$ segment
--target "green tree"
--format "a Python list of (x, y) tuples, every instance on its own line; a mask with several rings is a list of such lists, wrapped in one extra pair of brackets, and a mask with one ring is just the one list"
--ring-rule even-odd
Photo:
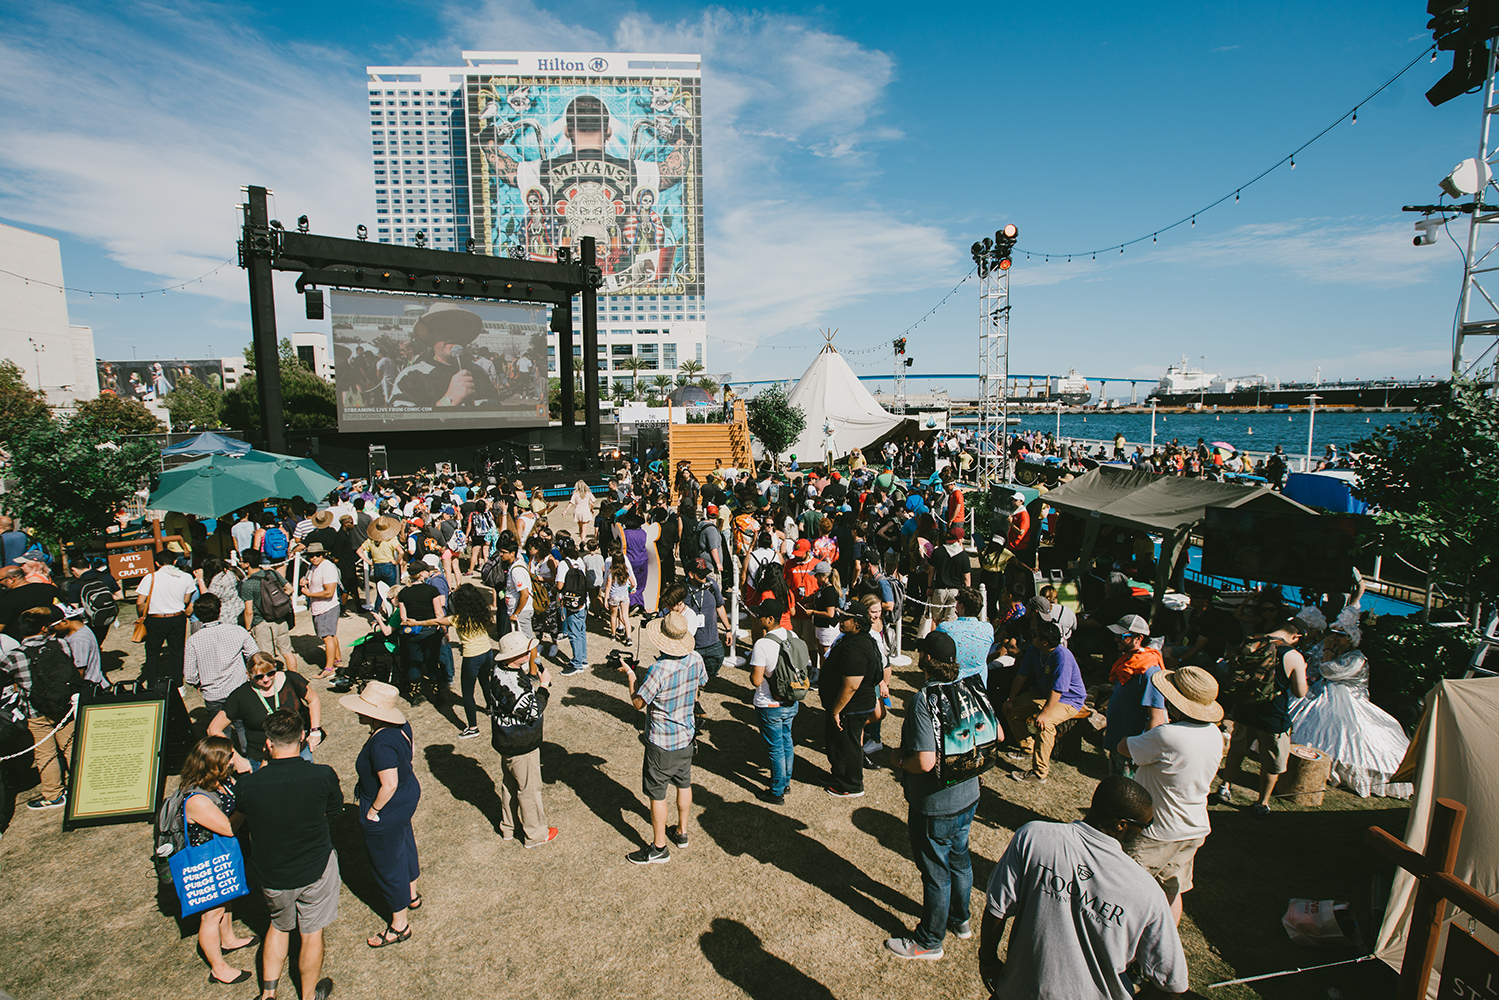
[(1499, 402), (1474, 382), (1459, 379), (1450, 398), (1423, 409), (1419, 418), (1384, 427), (1352, 447), (1359, 479), (1354, 494), (1371, 505), (1384, 552), (1398, 556), (1420, 568), (1430, 568), (1434, 582), (1449, 592), (1465, 592), (1471, 615), (1482, 601), (1499, 593), (1499, 498)]
[(716, 397), (720, 390), (720, 385), (715, 379), (705, 376), (696, 380), (695, 385), (707, 393)]
[(631, 372), (633, 376), (631, 398), (638, 400), (642, 386), (642, 377), (639, 373), (653, 368), (653, 364), (638, 356), (633, 356), (625, 359), (621, 362), (622, 368)]
[(179, 378), (175, 389), (167, 395), (165, 402), (174, 429), (214, 429), (222, 426), (223, 395), (192, 375), (188, 374)]
[(690, 359), (680, 363), (678, 370), (677, 385), (684, 386), (691, 384), (706, 371), (703, 363)]
[[(337, 411), (334, 385), (303, 366), (293, 349), (289, 339), (283, 338), (280, 343), (280, 370), (284, 420), (286, 427), (300, 429), (330, 428), (336, 425)], [(255, 375), (247, 373), (235, 388), (224, 394), (221, 418), (227, 425), (250, 434), (261, 433), (261, 420)], [(247, 347), (247, 357), (252, 353)]]
[(673, 382), (671, 377), (663, 372), (655, 376), (651, 379), (650, 384), (653, 394), (658, 397), (664, 397), (669, 394), (673, 387)]
[(0, 442), (9, 442), (25, 429), (50, 418), (52, 411), (42, 392), (27, 385), (23, 370), (10, 359), (0, 359)]
[(166, 429), (158, 418), (140, 401), (110, 393), (102, 393), (94, 399), (81, 402), (77, 405), (77, 416), (91, 421), (97, 426), (122, 434), (150, 434), (161, 433)]
[(51, 419), (35, 423), (11, 442), (12, 472), (16, 485), (3, 497), (6, 509), (18, 515), (55, 550), (67, 541), (81, 540), (104, 530), (121, 504), (151, 478), (160, 465), (160, 451), (154, 441), (121, 442), (119, 433), (104, 424), (80, 415), (67, 420)]
[(786, 388), (779, 383), (762, 390), (746, 402), (747, 421), (750, 431), (779, 464), (779, 455), (788, 449), (806, 428), (806, 411), (788, 401)]

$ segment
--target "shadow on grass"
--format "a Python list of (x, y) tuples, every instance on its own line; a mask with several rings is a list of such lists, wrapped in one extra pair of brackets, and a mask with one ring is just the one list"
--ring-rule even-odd
[[(1352, 949), (1328, 949), (1312, 953), (1290, 942), (1279, 924), (1291, 897), (1348, 902), (1367, 941), (1379, 930), (1370, 926), (1370, 866), (1380, 864), (1361, 840), (1367, 827), (1377, 825), (1403, 835), (1407, 814), (1403, 803), (1382, 799), (1360, 800), (1339, 796), (1349, 803), (1390, 803), (1394, 808), (1323, 808), (1274, 807), (1267, 818), (1256, 818), (1247, 807), (1210, 809), (1212, 832), (1195, 858), (1194, 889), (1182, 896), (1185, 914), (1194, 922), (1206, 941), (1238, 975), (1247, 976), (1356, 957)], [(1258, 986), (1265, 996), (1323, 998), (1334, 985), (1346, 996), (1386, 996), (1389, 991), (1366, 986), (1381, 979), (1378, 961), (1268, 981)], [(1212, 992), (1228, 997), (1255, 995), (1224, 990)]]
[(831, 1000), (833, 995), (828, 988), (785, 960), (766, 951), (759, 937), (749, 927), (735, 920), (719, 918), (713, 920), (709, 930), (700, 935), (699, 944), (705, 957), (723, 979), (735, 985), (753, 1000)]
[(433, 776), (446, 786), (454, 799), (471, 804), (488, 820), (497, 834), (500, 830), (501, 801), (493, 778), (475, 759), (455, 753), (452, 745), (430, 744), (423, 749), (429, 769)]
[(368, 852), (359, 823), (357, 805), (348, 804), (338, 816), (329, 818), (330, 834), (337, 854), (341, 881), (371, 912), (383, 920), (390, 916), (387, 902), (375, 880)]
[(726, 854), (748, 856), (775, 867), (824, 892), (873, 925), (892, 934), (903, 934), (906, 928), (900, 919), (886, 909), (915, 916), (920, 908), (901, 893), (870, 878), (861, 869), (806, 833), (806, 823), (756, 803), (727, 801), (709, 790), (694, 788), (694, 803), (702, 809), (698, 821), (704, 830)]
[(568, 690), (560, 703), (564, 706), (581, 706), (595, 709), (623, 722), (633, 728), (638, 728), (638, 721), (642, 716), (629, 701), (587, 687), (575, 687)]
[(641, 837), (630, 817), (649, 817), (641, 798), (599, 768), (606, 760), (594, 754), (571, 752), (558, 745), (548, 742), (543, 745), (543, 779), (546, 784), (559, 782), (571, 788), (581, 801), (600, 819), (611, 826), (630, 842), (639, 842)]

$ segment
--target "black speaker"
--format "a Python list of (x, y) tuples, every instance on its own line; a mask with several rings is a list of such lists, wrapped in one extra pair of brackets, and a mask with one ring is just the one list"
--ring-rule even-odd
[(324, 292), (319, 289), (307, 289), (305, 292), (306, 318), (310, 320), (320, 320), (324, 318)]

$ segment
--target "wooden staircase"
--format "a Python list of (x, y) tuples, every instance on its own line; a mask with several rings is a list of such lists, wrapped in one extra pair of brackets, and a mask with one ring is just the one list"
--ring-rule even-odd
[[(716, 460), (722, 460), (725, 468), (750, 469), (753, 465), (746, 409), (743, 399), (735, 399), (732, 420), (726, 423), (681, 424), (668, 423), (669, 475), (674, 482), (676, 468), (684, 461), (690, 462), (693, 473), (701, 483), (714, 470)], [(679, 500), (673, 488), (673, 501)]]

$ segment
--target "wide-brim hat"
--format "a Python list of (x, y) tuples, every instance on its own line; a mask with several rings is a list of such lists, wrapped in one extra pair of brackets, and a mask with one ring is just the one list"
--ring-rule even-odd
[(326, 528), (333, 524), (335, 516), (334, 512), (330, 509), (325, 509), (315, 513), (311, 519), (315, 528)]
[(495, 655), (496, 660), (503, 663), (516, 659), (527, 654), (531, 650), (538, 647), (538, 642), (518, 630), (513, 630), (501, 637)]
[(371, 522), (367, 530), (367, 536), (377, 542), (382, 542), (394, 537), (399, 532), (400, 522), (395, 518), (382, 515)]
[(685, 656), (695, 648), (695, 637), (689, 629), (685, 617), (676, 611), (649, 623), (645, 629), (646, 635), (657, 649), (664, 654), (675, 657)]
[(1212, 674), (1201, 668), (1188, 665), (1173, 671), (1159, 670), (1150, 675), (1152, 682), (1168, 701), (1181, 713), (1195, 720), (1210, 723), (1220, 722), (1224, 716), (1224, 710), (1216, 700), (1219, 693), (1219, 684)]
[(406, 723), (406, 718), (397, 706), (400, 700), (398, 689), (390, 684), (378, 681), (369, 681), (360, 693), (343, 696), (338, 700), (342, 706), (362, 716), (389, 723), (400, 725)]
[(438, 302), (433, 304), (415, 324), (413, 330), (413, 338), (420, 343), (430, 345), (440, 341), (452, 344), (465, 345), (472, 343), (483, 331), (483, 322), (477, 314), (455, 303), (447, 302)]

